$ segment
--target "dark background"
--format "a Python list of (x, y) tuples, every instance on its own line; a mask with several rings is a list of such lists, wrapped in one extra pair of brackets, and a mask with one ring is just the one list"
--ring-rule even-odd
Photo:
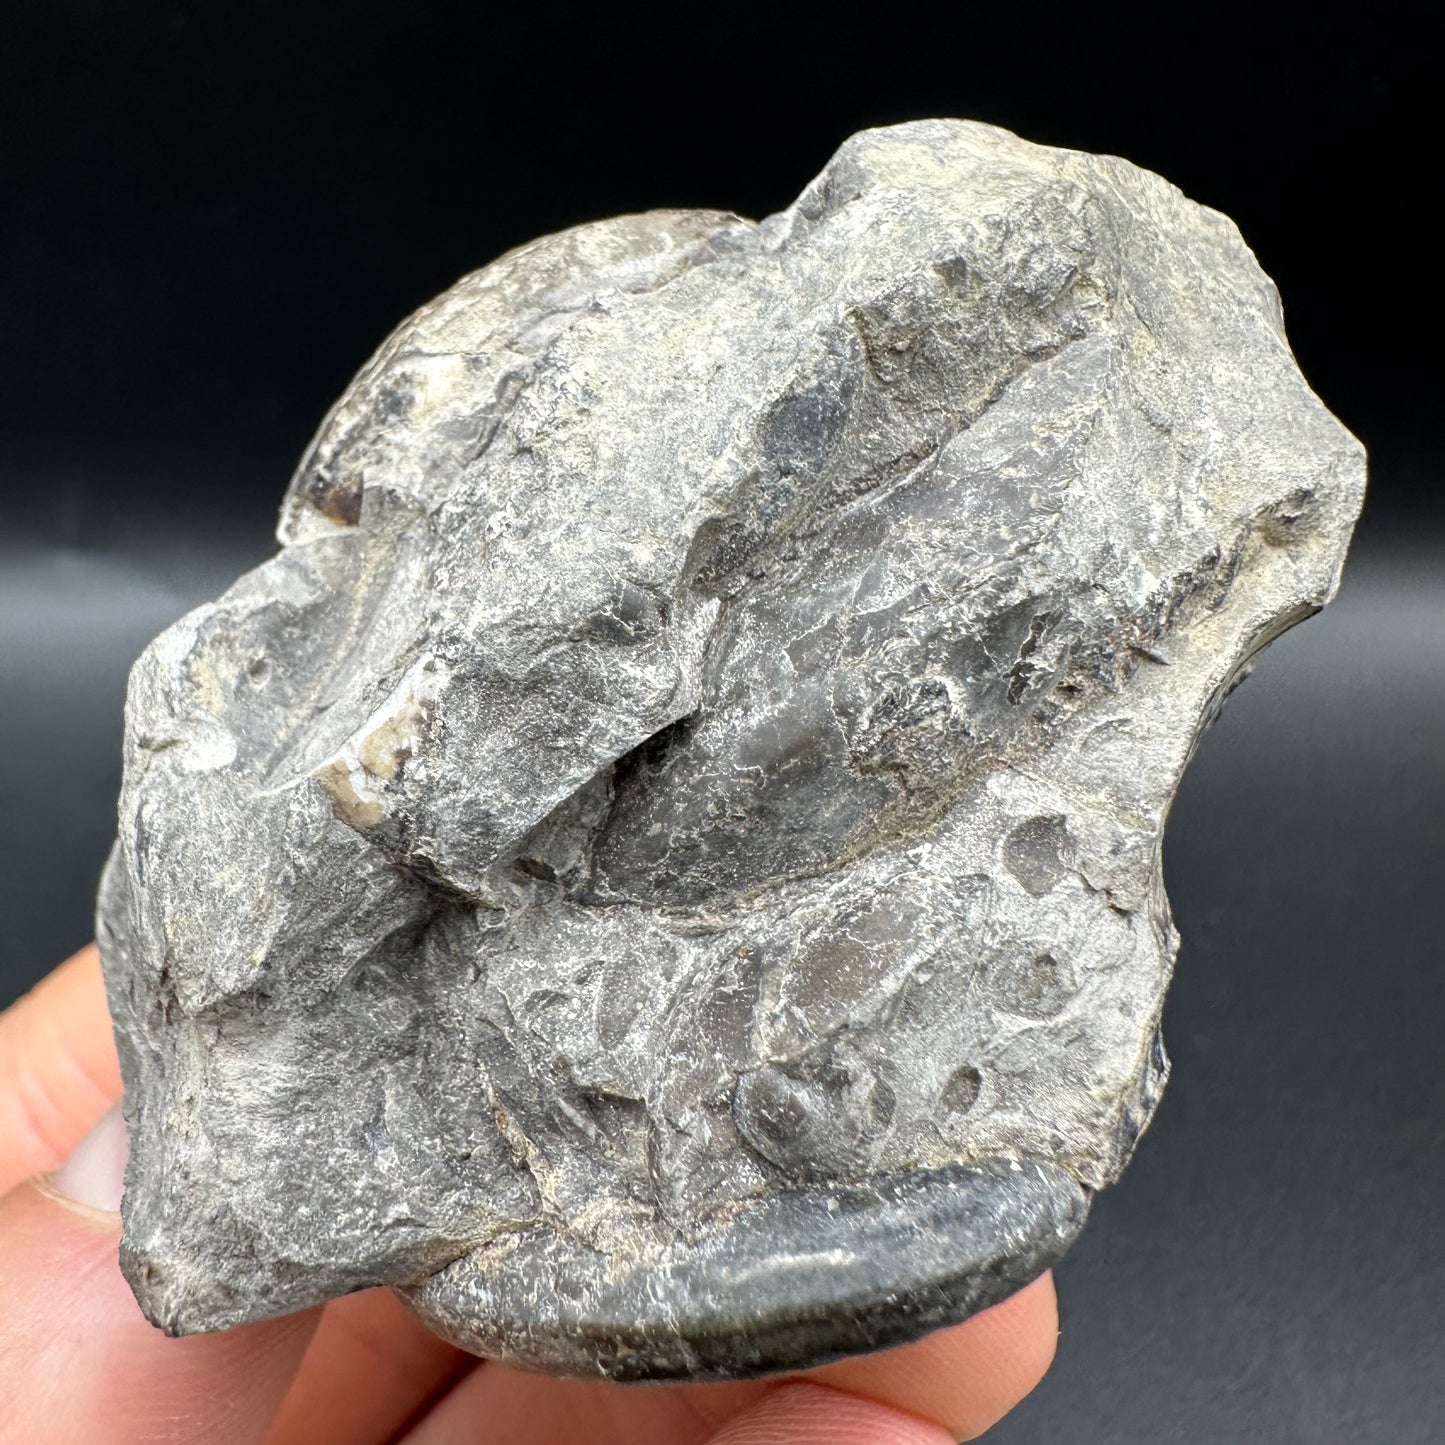
[(1059, 1359), (1051, 1378), (990, 1440), (1435, 1445), (1445, 1438), (1445, 1082), (1441, 940), (1445, 935), (1445, 499), (1438, 454), (1442, 255), (1429, 215), (1441, 189), (1437, 28), (1422, 9), (1359, 6), (1345, 24), (1314, 8), (1285, 29), (1262, 7), (975, 7), (642, 6), (146, 3), (5, 0), (0, 32), (0, 1006), (88, 937), (90, 898), (112, 825), (124, 672), (150, 635), (267, 554), (275, 508), (293, 462), (328, 404), (395, 321), (466, 271), (538, 233), (618, 211), (695, 203), (758, 216), (786, 205), (850, 130), (934, 113), (989, 119), (1043, 142), (1127, 155), (1233, 216), (1282, 291), (1293, 343), (1311, 383), (1371, 449), (1372, 491), (1340, 600), (1275, 646), (1202, 746), (1169, 825), (1165, 873), (1185, 941), (1166, 1023), (1175, 1079), (1137, 1162), (1058, 1273), (1065, 1317)]

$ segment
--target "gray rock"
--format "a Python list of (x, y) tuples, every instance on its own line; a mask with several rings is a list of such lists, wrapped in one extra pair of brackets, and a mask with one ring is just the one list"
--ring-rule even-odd
[(990, 1304), (1058, 1259), (1149, 1123), (1167, 1071), (1158, 1020), (1177, 945), (1159, 870), (1168, 804), (1201, 730), (1262, 647), (1331, 596), (1363, 490), (1362, 450), (1306, 388), (1285, 342), (1277, 296), (1229, 221), (1124, 161), (1038, 147), (984, 125), (935, 120), (855, 135), (793, 207), (756, 225), (719, 212), (658, 212), (590, 224), (519, 248), (425, 306), (387, 341), (325, 421), (287, 493), (277, 556), (153, 642), (131, 677), (118, 843), (102, 885), (99, 926), (133, 1137), (121, 1262), (148, 1316), (171, 1333), (222, 1328), (381, 1283), (400, 1286), (435, 1330), (471, 1349), (561, 1373), (717, 1377), (804, 1365), (913, 1336)]

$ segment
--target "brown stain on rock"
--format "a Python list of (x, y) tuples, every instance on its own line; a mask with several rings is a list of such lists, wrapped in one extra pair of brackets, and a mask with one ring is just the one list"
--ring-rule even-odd
[(344, 757), (339, 757), (326, 764), (314, 775), (317, 782), (330, 798), (334, 812), (341, 821), (360, 831), (375, 827), (383, 820), (384, 810), (380, 801), (362, 796), (357, 790), (352, 779), (350, 767)]
[(319, 473), (309, 479), (304, 488), (304, 494), (308, 503), (337, 526), (344, 527), (354, 526), (359, 522), (364, 488), (358, 477), (338, 479)]

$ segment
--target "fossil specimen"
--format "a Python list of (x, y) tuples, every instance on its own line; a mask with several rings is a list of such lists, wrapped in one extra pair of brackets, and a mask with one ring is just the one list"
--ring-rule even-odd
[(751, 1374), (902, 1340), (989, 1304), (1057, 1260), (1130, 1155), (1166, 1076), (1157, 1022), (1177, 943), (1159, 876), (1168, 803), (1201, 729), (1260, 648), (1332, 595), (1363, 486), (1362, 450), (1309, 392), (1286, 346), (1276, 294), (1229, 222), (1125, 161), (1037, 147), (984, 125), (935, 120), (855, 135), (793, 207), (758, 224), (699, 210), (620, 217), (537, 240), (463, 280), (392, 335), (324, 422), (284, 501), (279, 554), (152, 643), (132, 674), (118, 843), (102, 885), (99, 927), (132, 1127), (122, 1264), (148, 1316), (174, 1333), (217, 1328), (381, 1283), (399, 1286), (435, 1329), (470, 1348), (559, 1372), (635, 1377)]

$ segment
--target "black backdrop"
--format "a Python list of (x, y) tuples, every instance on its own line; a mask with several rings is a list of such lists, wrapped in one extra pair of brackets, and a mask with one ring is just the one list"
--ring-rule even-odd
[(1422, 8), (1358, 7), (1345, 26), (1321, 11), (1279, 27), (1261, 6), (1023, 7), (594, 6), (528, 5), (5, 0), (0, 39), (0, 1005), (87, 937), (89, 901), (113, 816), (124, 670), (150, 634), (267, 553), (275, 505), (293, 462), (326, 406), (392, 323), (464, 272), (539, 232), (626, 209), (698, 204), (760, 215), (786, 204), (844, 136), (860, 126), (934, 114), (982, 117), (1040, 141), (1126, 155), (1232, 215), (1283, 292), (1292, 341), (1315, 388), (1371, 448), (1372, 491), (1344, 591), (1333, 608), (1277, 645), (1203, 746), (1170, 822), (1165, 871), (1186, 942), (1166, 1024), (1177, 1071), (1153, 1132), (1060, 1275), (1065, 1327), (1055, 1374), (994, 1438), (1006, 1441), (1437, 1442), (1445, 1437), (1445, 1293), (1441, 951), (1445, 844), (1445, 511), (1431, 424), (1438, 425), (1441, 264), (1429, 216), (1441, 182), (1433, 76), (1442, 38)]

